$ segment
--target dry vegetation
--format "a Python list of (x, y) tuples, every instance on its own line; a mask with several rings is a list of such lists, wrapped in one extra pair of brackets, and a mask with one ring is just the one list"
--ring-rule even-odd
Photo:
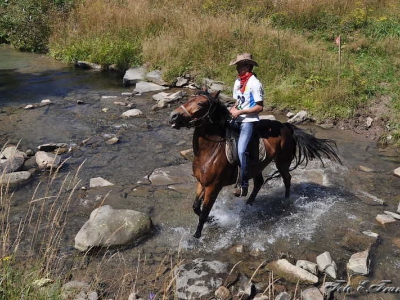
[[(151, 69), (162, 69), (166, 80), (172, 81), (179, 75), (190, 74), (198, 82), (207, 77), (230, 83), (235, 72), (227, 64), (238, 53), (246, 51), (252, 53), (260, 64), (256, 71), (266, 88), (266, 103), (281, 109), (305, 109), (311, 112), (316, 120), (336, 123), (340, 119), (353, 117), (359, 108), (368, 107), (370, 101), (386, 95), (392, 98), (390, 106), (384, 116), (376, 116), (391, 128), (390, 133), (395, 140), (400, 137), (398, 86), (399, 67), (400, 5), (397, 1), (359, 1), (347, 0), (325, 1), (306, 1), (296, 0), (288, 1), (254, 0), (250, 1), (228, 0), (217, 1), (209, 0), (174, 1), (124, 0), (80, 0), (69, 14), (55, 22), (50, 42), (50, 51), (53, 56), (73, 63), (78, 60), (87, 60), (107, 66), (115, 63), (123, 69), (133, 65), (145, 64)], [(342, 42), (340, 68), (338, 61), (338, 48), (333, 41), (339, 34)]]

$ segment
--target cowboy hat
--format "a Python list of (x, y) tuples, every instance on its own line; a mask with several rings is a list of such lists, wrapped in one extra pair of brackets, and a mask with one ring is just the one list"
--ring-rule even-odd
[(258, 66), (257, 62), (253, 60), (252, 55), (249, 53), (241, 53), (243, 54), (238, 54), (235, 60), (233, 60), (230, 62), (230, 66), (240, 63), (248, 64), (256, 66)]

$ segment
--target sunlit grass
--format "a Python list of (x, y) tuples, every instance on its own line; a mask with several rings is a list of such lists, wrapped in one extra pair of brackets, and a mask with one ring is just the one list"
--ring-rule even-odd
[[(212, 0), (170, 1), (125, 0), (121, 1), (80, 0), (67, 19), (56, 19), (50, 45), (52, 55), (72, 63), (78, 60), (86, 60), (106, 66), (115, 63), (123, 69), (130, 66), (144, 64), (150, 69), (162, 69), (166, 81), (173, 82), (176, 77), (189, 74), (199, 83), (206, 77), (225, 82), (227, 87), (225, 92), (229, 93), (236, 75), (234, 68), (229, 66), (229, 62), (240, 52), (251, 52), (260, 65), (255, 71), (265, 87), (266, 103), (282, 109), (306, 109), (318, 119), (351, 117), (359, 105), (382, 94), (388, 94), (394, 98), (393, 105), (399, 107), (395, 87), (400, 74), (399, 44), (400, 5), (398, 1), (385, 0), (379, 2), (348, 0), (322, 1), (309, 1), (295, 0), (274, 2), (269, 0), (244, 2), (235, 0), (216, 1)], [(333, 40), (341, 34), (341, 56), (339, 65), (339, 51)], [(394, 114), (394, 121), (399, 122)]]

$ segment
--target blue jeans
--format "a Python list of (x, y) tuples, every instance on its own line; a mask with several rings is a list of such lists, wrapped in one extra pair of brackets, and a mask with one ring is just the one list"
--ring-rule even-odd
[(247, 150), (248, 145), (252, 137), (254, 128), (255, 122), (242, 122), (240, 125), (240, 134), (238, 142), (238, 155), (240, 163), (240, 187), (248, 188), (249, 183), (248, 182), (248, 172), (249, 154)]

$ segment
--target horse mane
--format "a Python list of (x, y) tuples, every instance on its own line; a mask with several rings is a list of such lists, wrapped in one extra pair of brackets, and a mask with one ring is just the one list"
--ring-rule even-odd
[(226, 103), (222, 102), (219, 95), (220, 94), (219, 90), (216, 94), (212, 94), (207, 91), (200, 91), (195, 94), (198, 95), (202, 95), (208, 98), (215, 107), (210, 115), (211, 120), (216, 123), (220, 123), (221, 125), (225, 125), (226, 121), (230, 119), (232, 117), (231, 116)]

